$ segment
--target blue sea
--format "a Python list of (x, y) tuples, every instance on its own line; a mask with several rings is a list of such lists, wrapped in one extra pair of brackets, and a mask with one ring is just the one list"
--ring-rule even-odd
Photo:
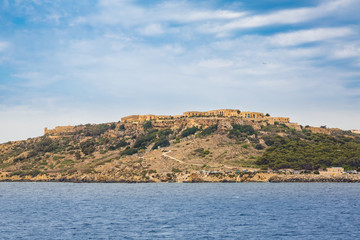
[(352, 183), (202, 183), (196, 184), (174, 183), (119, 184), (113, 183), (11, 183), (1, 182), (0, 187), (0, 239), (360, 239), (360, 184)]

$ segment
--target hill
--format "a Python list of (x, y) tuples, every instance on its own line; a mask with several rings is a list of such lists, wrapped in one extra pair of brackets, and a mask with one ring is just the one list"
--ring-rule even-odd
[[(10, 142), (0, 145), (0, 179), (4, 181), (66, 181), (147, 182), (160, 182), (183, 181), (187, 182), (208, 181), (268, 181), (274, 174), (274, 170), (285, 169), (301, 170), (305, 172), (317, 172), (330, 167), (343, 167), (347, 170), (358, 170), (360, 166), (360, 135), (338, 129), (317, 128), (290, 123), (287, 118), (273, 118), (265, 115), (239, 116), (228, 116), (220, 115), (206, 115), (202, 114), (177, 117), (143, 117), (155, 115), (131, 116), (113, 123), (59, 127), (52, 130), (46, 129), (44, 136), (23, 141)], [(285, 120), (281, 123), (273, 119)]]

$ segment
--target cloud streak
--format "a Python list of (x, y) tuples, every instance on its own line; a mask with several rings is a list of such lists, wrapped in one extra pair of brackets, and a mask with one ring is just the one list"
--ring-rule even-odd
[(355, 33), (352, 29), (347, 27), (341, 28), (320, 28), (305, 30), (297, 31), (286, 33), (282, 33), (269, 37), (269, 41), (275, 45), (286, 46), (293, 46), (308, 43), (320, 41), (348, 36)]
[(316, 7), (312, 7), (293, 9), (282, 10), (275, 12), (267, 14), (247, 14), (244, 16), (231, 21), (230, 23), (222, 24), (208, 25), (204, 31), (210, 33), (220, 33), (238, 30), (241, 29), (256, 28), (274, 25), (295, 24), (304, 22), (308, 22), (312, 20), (317, 19), (328, 16), (334, 12), (342, 8), (348, 8), (355, 1), (349, 0), (338, 0), (336, 1), (329, 1), (322, 4)]

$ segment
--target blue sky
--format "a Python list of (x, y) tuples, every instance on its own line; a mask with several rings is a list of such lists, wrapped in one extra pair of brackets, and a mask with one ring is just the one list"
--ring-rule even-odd
[(124, 116), (134, 114), (178, 114), (188, 110), (208, 110), (222, 108), (231, 108), (268, 113), (274, 116), (289, 116), (292, 121), (305, 125), (336, 127), (347, 129), (360, 129), (360, 19), (359, 14), (360, 2), (356, 0), (314, 0), (300, 1), (286, 0), (192, 1), (68, 0), (1, 0), (0, 8), (0, 142), (22, 139), (42, 135), (44, 127), (117, 121)]

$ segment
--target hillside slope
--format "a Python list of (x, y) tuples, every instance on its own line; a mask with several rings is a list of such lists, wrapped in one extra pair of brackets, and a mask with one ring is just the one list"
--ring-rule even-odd
[(268, 168), (275, 169), (293, 168), (311, 171), (333, 166), (341, 166), (347, 169), (360, 169), (360, 136), (346, 131), (338, 131), (326, 134), (312, 133), (311, 128), (302, 127), (295, 129), (285, 124), (258, 122), (236, 118), (204, 118), (200, 117), (157, 122), (127, 123), (120, 122), (92, 125), (83, 125), (72, 127), (67, 127), (60, 131), (48, 131), (44, 136), (23, 141), (11, 142), (0, 145), (0, 167), (2, 180), (67, 181), (103, 181), (126, 182), (195, 181), (267, 181), (273, 174), (252, 172), (256, 171), (266, 172)]

